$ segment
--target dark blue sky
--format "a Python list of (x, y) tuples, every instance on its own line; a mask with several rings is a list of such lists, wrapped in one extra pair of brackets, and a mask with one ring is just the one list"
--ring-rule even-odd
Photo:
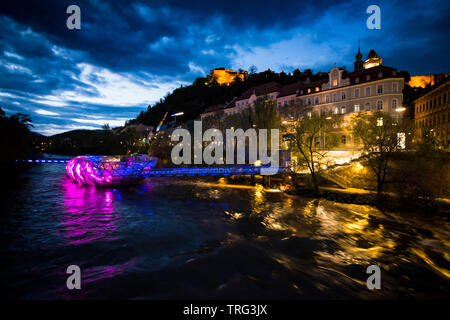
[[(308, 1), (221, 1), (217, 0), (201, 1), (15, 1), (1, 1), (0, 8), (0, 106), (8, 113), (23, 112), (31, 115), (37, 132), (48, 135), (78, 128), (100, 128), (105, 122), (116, 127), (131, 118), (178, 86), (189, 84), (199, 76), (205, 76), (213, 67), (241, 68), (246, 70), (254, 64), (260, 72), (267, 69), (289, 72), (296, 68), (328, 72), (334, 62), (352, 71), (359, 38), (364, 58), (372, 47), (383, 59), (383, 64), (416, 74), (425, 74), (450, 72), (450, 5), (448, 1), (324, 1), (320, 0)], [(76, 3), (81, 9), (81, 30), (67, 30), (66, 25), (66, 7)], [(381, 9), (381, 30), (367, 30), (366, 25), (366, 7), (376, 3)]]

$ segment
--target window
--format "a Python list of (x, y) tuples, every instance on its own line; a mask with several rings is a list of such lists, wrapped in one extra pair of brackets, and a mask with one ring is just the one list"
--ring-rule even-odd
[(383, 77), (383, 73), (381, 72), (378, 73), (378, 78), (382, 78)]
[(307, 100), (307, 105), (310, 105), (311, 104), (311, 100), (309, 97)]
[(365, 109), (366, 111), (370, 111), (371, 110), (371, 106), (369, 102), (368, 101), (365, 105)]
[(346, 93), (347, 92), (343, 91), (341, 93), (341, 99), (344, 100), (346, 99)]
[(392, 109), (396, 109), (397, 107), (397, 99), (393, 99), (392, 102)]
[(281, 107), (281, 102), (278, 102), (278, 107)]
[(356, 89), (355, 89), (354, 93), (354, 97), (357, 98), (359, 98), (359, 88), (358, 88)]
[(365, 95), (366, 97), (371, 95), (371, 92), (370, 87), (366, 87), (365, 91), (366, 91)]
[(316, 87), (315, 90), (317, 92), (321, 89), (318, 87)]
[(288, 101), (286, 99), (284, 102), (284, 106), (286, 106)]
[(377, 108), (378, 110), (382, 110), (383, 108), (383, 101), (382, 100), (378, 100), (377, 103)]
[(334, 79), (333, 82), (333, 86), (337, 86), (338, 84), (338, 83), (337, 79)]
[(366, 81), (369, 81), (371, 79), (370, 75), (367, 75), (366, 77)]
[(328, 95), (326, 95), (326, 102), (329, 103), (330, 101), (330, 96)]
[(346, 108), (347, 107), (343, 106), (341, 108), (341, 114), (345, 114), (346, 112)]
[(383, 118), (377, 118), (377, 126), (383, 126)]
[(354, 107), (354, 112), (360, 112), (360, 105), (359, 104), (355, 104)]
[(347, 136), (343, 135), (341, 137), (341, 142), (344, 146), (346, 143), (346, 137)]
[(335, 92), (333, 95), (333, 101), (338, 101), (338, 96)]
[(307, 111), (307, 115), (310, 119), (312, 117), (312, 113), (310, 110), (308, 113)]
[(356, 77), (355, 79), (355, 83), (359, 83), (359, 77)]
[(308, 88), (307, 91), (309, 93), (311, 93), (311, 88)]
[(317, 96), (315, 99), (315, 103), (316, 105), (319, 104), (319, 99)]
[(392, 85), (392, 90), (394, 93), (398, 92), (398, 83), (396, 82), (395, 81)]
[(335, 107), (334, 113), (337, 114), (339, 113), (339, 108), (337, 107)]
[(398, 145), (400, 149), (405, 149), (406, 145), (406, 134), (402, 132), (401, 132), (397, 133), (397, 135)]
[(383, 92), (383, 85), (381, 84), (377, 86), (377, 92), (378, 94), (382, 94)]

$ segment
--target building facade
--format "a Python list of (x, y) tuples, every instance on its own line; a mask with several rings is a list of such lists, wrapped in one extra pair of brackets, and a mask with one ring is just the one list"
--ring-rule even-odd
[(434, 85), (420, 97), (414, 101), (416, 138), (421, 138), (426, 132), (431, 132), (438, 141), (447, 146), (450, 146), (450, 77), (447, 77)]
[[(350, 123), (353, 116), (361, 112), (381, 111), (388, 113), (394, 118), (401, 119), (406, 109), (403, 106), (403, 96), (404, 80), (403, 76), (398, 74), (396, 69), (381, 65), (382, 60), (375, 51), (371, 50), (366, 60), (362, 61), (362, 55), (359, 48), (355, 60), (353, 73), (334, 66), (330, 71), (327, 78), (312, 82), (308, 79), (283, 86), (275, 82), (271, 82), (251, 88), (238, 97), (230, 107), (222, 110), (224, 116), (242, 111), (253, 106), (255, 101), (262, 96), (276, 101), (286, 131), (301, 116), (311, 116), (313, 112), (328, 115), (342, 115), (342, 126), (335, 130), (339, 136), (339, 145), (332, 151), (342, 158), (339, 153), (355, 153), (355, 141), (350, 127)], [(289, 109), (290, 114), (285, 113), (282, 109)], [(350, 154), (347, 158), (353, 158)]]

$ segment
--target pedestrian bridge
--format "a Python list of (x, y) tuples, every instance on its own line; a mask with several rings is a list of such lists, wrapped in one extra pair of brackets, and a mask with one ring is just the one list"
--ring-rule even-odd
[[(73, 180), (86, 185), (113, 186), (134, 184), (139, 182), (148, 177), (168, 177), (219, 176), (242, 175), (261, 175), (261, 170), (269, 167), (250, 165), (227, 166), (189, 167), (163, 168), (154, 168), (158, 159), (144, 155), (132, 155), (128, 156), (81, 156), (71, 159), (37, 159), (23, 160), (20, 162), (33, 163), (65, 163), (68, 176)], [(285, 169), (281, 168), (275, 169), (276, 173), (280, 173)]]

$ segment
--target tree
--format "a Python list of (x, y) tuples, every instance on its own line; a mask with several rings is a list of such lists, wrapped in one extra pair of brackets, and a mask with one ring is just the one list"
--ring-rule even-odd
[(276, 100), (270, 99), (267, 95), (257, 98), (254, 104), (252, 112), (253, 123), (257, 129), (268, 129), (266, 130), (275, 129), (280, 129), (281, 119), (277, 107)]
[(399, 150), (401, 141), (400, 134), (407, 132), (406, 125), (406, 121), (397, 121), (387, 113), (377, 111), (373, 113), (360, 113), (352, 119), (352, 124), (354, 136), (361, 144), (363, 151), (367, 153), (367, 160), (371, 169), (375, 175), (377, 180), (377, 197), (381, 198), (389, 166), (393, 153)]
[(305, 115), (298, 120), (294, 128), (294, 133), (288, 134), (288, 138), (293, 142), (293, 152), (297, 157), (298, 161), (294, 162), (294, 166), (307, 169), (311, 178), (312, 187), (317, 196), (319, 194), (318, 183), (318, 175), (322, 169), (323, 165), (325, 164), (327, 151), (337, 145), (338, 137), (333, 131), (333, 127), (340, 122), (339, 116), (329, 117), (323, 114), (316, 112), (312, 112), (311, 115)]
[(32, 155), (35, 151), (33, 144), (34, 144), (34, 136), (30, 130), (32, 126), (30, 117), (28, 114), (18, 113), (12, 115), (8, 117), (0, 107), (0, 148), (2, 151), (2, 159), (6, 161), (12, 161), (20, 159), (24, 159)]

